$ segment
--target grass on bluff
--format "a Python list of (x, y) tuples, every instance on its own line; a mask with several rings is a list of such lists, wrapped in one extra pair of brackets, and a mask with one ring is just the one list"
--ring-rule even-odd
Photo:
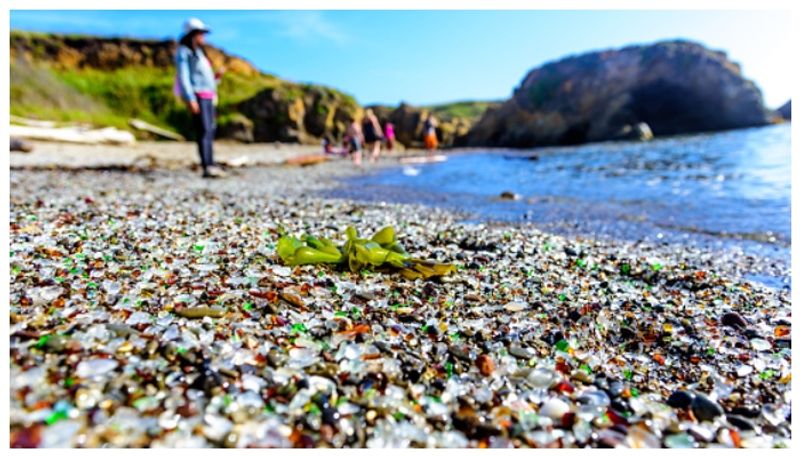
[(462, 101), (432, 106), (428, 108), (442, 121), (449, 121), (455, 118), (470, 119), (468, 120), (477, 121), (487, 109), (499, 105), (499, 102), (489, 101)]
[(18, 62), (10, 65), (10, 114), (18, 116), (62, 122), (73, 122), (116, 127), (122, 128), (126, 127), (127, 119), (114, 113), (108, 106), (86, 94), (82, 93), (56, 77), (48, 68), (23, 62)]
[[(79, 69), (61, 69), (42, 64), (31, 64), (20, 60), (11, 65), (11, 114), (26, 117), (59, 121), (87, 123), (98, 126), (110, 126), (127, 129), (129, 119), (138, 118), (158, 126), (190, 136), (192, 131), (191, 119), (186, 108), (173, 92), (175, 73), (174, 69), (146, 67), (128, 67), (110, 71), (87, 68)], [(232, 73), (224, 75), (219, 88), (219, 105), (220, 121), (230, 118), (234, 111), (234, 105), (253, 96), (261, 90), (281, 84), (280, 80), (270, 75), (248, 76)]]

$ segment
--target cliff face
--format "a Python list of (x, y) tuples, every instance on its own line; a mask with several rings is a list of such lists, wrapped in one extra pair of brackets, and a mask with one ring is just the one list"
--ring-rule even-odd
[(572, 144), (615, 139), (642, 122), (648, 125), (655, 136), (729, 129), (762, 125), (770, 123), (770, 113), (763, 105), (761, 93), (754, 83), (744, 78), (738, 65), (728, 60), (724, 53), (707, 49), (699, 44), (683, 41), (673, 41), (584, 54), (547, 64), (528, 73), (510, 99), (497, 109), (490, 109), (470, 131), (466, 143), (472, 146), (530, 147), (539, 145)]
[(789, 100), (777, 110), (777, 113), (785, 120), (791, 121), (791, 100)]
[(247, 117), (254, 120), (253, 137), (255, 141), (276, 142), (316, 143), (324, 136), (335, 138), (342, 137), (351, 119), (361, 119), (362, 109), (353, 98), (327, 88), (316, 86), (285, 85), (277, 88), (265, 89), (253, 97), (239, 104), (237, 109)]
[[(110, 71), (133, 66), (141, 66), (168, 69), (174, 67), (174, 56), (179, 44), (174, 40), (153, 40), (122, 38), (104, 38), (88, 36), (74, 36), (51, 34), (40, 34), (12, 32), (10, 39), (11, 60), (22, 57), (28, 61), (48, 62), (62, 69), (90, 68), (99, 70)], [(206, 54), (215, 67), (226, 66), (230, 72), (248, 76), (254, 76), (260, 74), (259, 70), (242, 58), (230, 55), (213, 46), (206, 46)]]

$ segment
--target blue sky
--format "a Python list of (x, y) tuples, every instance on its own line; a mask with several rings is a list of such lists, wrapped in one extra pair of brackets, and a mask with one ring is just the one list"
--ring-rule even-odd
[(213, 27), (209, 42), (248, 59), (262, 70), (295, 81), (323, 83), (353, 94), (362, 104), (410, 102), (417, 105), (469, 99), (506, 99), (530, 68), (561, 57), (587, 51), (674, 38), (690, 39), (727, 52), (762, 89), (767, 105), (775, 108), (790, 98), (792, 82), (789, 61), (795, 51), (790, 46), (790, 18), (787, 12), (749, 11), (297, 11), (11, 11), (11, 27), (26, 30), (156, 38), (176, 37), (184, 17), (197, 16)]

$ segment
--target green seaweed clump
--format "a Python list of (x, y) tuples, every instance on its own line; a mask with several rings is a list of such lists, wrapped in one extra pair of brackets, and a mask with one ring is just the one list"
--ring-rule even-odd
[(365, 269), (380, 269), (395, 270), (408, 279), (426, 279), (446, 275), (457, 271), (452, 264), (433, 262), (411, 257), (397, 241), (394, 228), (390, 226), (385, 227), (377, 232), (369, 239), (359, 237), (355, 227), (348, 226), (345, 232), (347, 239), (343, 246), (338, 247), (330, 239), (305, 235), (301, 239), (286, 235), (280, 238), (277, 245), (277, 253), (286, 265), (336, 264), (345, 266), (352, 272), (359, 272)]

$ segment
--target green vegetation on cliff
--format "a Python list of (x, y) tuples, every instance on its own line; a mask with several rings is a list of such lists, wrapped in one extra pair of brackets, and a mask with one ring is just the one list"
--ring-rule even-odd
[(469, 120), (473, 122), (477, 121), (484, 113), (487, 109), (499, 106), (503, 102), (499, 101), (460, 101), (450, 103), (435, 105), (427, 107), (435, 116), (444, 121), (451, 121), (456, 118), (460, 118)]
[(10, 70), (11, 87), (10, 92), (10, 113), (17, 116), (51, 120), (61, 122), (75, 122), (126, 128), (127, 119), (113, 112), (111, 108), (103, 103), (73, 87), (56, 76), (47, 66), (21, 62), (12, 63)]

